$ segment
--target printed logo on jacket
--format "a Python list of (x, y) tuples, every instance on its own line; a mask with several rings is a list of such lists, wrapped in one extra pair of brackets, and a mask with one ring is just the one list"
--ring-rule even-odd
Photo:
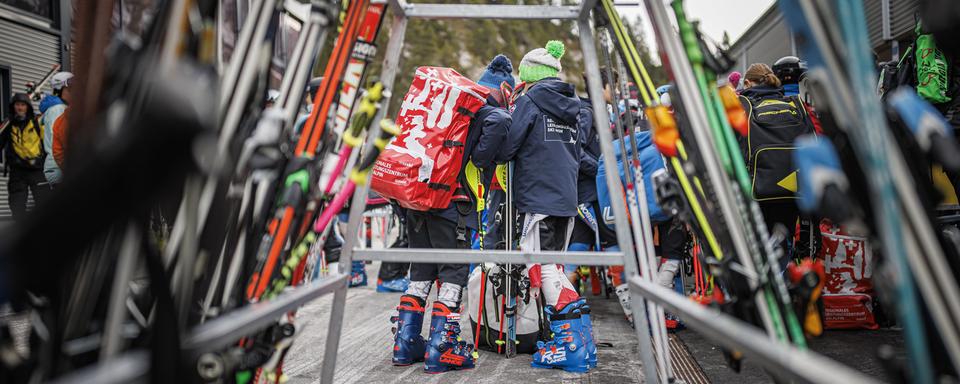
[(543, 121), (544, 125), (545, 141), (555, 141), (564, 142), (570, 144), (575, 144), (577, 139), (577, 134), (576, 127), (570, 125), (558, 120), (554, 119), (548, 115), (544, 115)]

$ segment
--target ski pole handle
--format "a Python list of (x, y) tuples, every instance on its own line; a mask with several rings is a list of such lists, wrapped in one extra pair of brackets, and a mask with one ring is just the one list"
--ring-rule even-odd
[(655, 105), (657, 106), (648, 107), (645, 111), (652, 127), (653, 135), (653, 142), (661, 153), (669, 157), (676, 157), (678, 153), (678, 144), (680, 136), (676, 121), (666, 106), (662, 105)]
[(380, 123), (381, 130), (378, 138), (374, 141), (373, 146), (358, 164), (350, 176), (354, 184), (362, 185), (367, 182), (367, 176), (372, 169), (376, 161), (380, 154), (393, 137), (399, 134), (399, 128), (391, 119), (382, 119)]
[(343, 140), (345, 144), (351, 147), (357, 147), (362, 141), (361, 137), (362, 133), (370, 124), (379, 108), (379, 104), (383, 97), (383, 84), (378, 82), (366, 91), (361, 99), (349, 130), (344, 133)]
[(740, 102), (735, 90), (729, 85), (719, 86), (719, 95), (726, 113), (727, 118), (731, 126), (741, 137), (746, 137), (748, 133), (748, 119), (741, 103)]
[(911, 132), (922, 150), (929, 153), (946, 171), (960, 171), (960, 145), (954, 140), (952, 128), (941, 113), (911, 90), (902, 89), (894, 92), (888, 99), (888, 103)]
[(794, 162), (798, 168), (799, 194), (798, 206), (803, 212), (821, 213), (838, 222), (844, 221), (853, 215), (855, 203), (849, 199), (847, 193), (849, 186), (849, 182), (842, 170), (838, 156), (834, 147), (830, 141), (807, 135), (797, 139), (795, 143)]

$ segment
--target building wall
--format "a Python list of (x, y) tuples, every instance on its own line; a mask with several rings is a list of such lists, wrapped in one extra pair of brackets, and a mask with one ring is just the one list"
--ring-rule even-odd
[[(39, 81), (48, 73), (54, 64), (66, 65), (62, 58), (61, 32), (59, 28), (60, 22), (52, 20), (48, 17), (33, 15), (25, 11), (0, 3), (0, 72), (8, 72), (10, 79), (4, 79), (3, 93), (0, 97), (0, 106), (3, 110), (2, 117), (7, 118), (11, 93), (24, 92), (26, 83)], [(0, 172), (0, 220), (10, 217), (7, 189), (7, 176)], [(51, 6), (56, 7), (53, 18), (59, 20), (61, 1), (51, 1)], [(43, 84), (44, 92), (49, 92), (48, 84)]]
[[(772, 65), (778, 58), (789, 55), (799, 56), (796, 51), (796, 47), (785, 20), (775, 3), (731, 46), (730, 53), (738, 61), (735, 70), (743, 72), (750, 64), (760, 62)], [(900, 52), (909, 44), (915, 23), (914, 15), (919, 7), (918, 0), (889, 0), (890, 42), (883, 38), (883, 0), (864, 0), (865, 11), (871, 44), (880, 61), (891, 60), (895, 53)]]

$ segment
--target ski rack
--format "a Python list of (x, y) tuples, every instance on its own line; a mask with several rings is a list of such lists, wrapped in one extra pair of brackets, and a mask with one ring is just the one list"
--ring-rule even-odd
[[(631, 306), (638, 324), (635, 328), (645, 377), (650, 382), (673, 382), (674, 378), (663, 379), (654, 360), (645, 300), (650, 300), (678, 314), (693, 328), (725, 347), (738, 350), (766, 367), (777, 376), (808, 383), (871, 383), (876, 381), (861, 373), (818, 354), (775, 343), (758, 329), (713, 309), (705, 308), (639, 277), (639, 266), (627, 216), (615, 214), (616, 234), (622, 252), (548, 252), (411, 249), (370, 250), (357, 248), (358, 236), (347, 236), (341, 255), (340, 270), (314, 282), (289, 290), (272, 300), (243, 307), (194, 328), (184, 336), (182, 354), (187, 367), (192, 367), (202, 354), (221, 349), (275, 321), (280, 316), (326, 294), (334, 293), (325, 347), (320, 383), (333, 383), (337, 356), (343, 323), (349, 276), (346, 271), (354, 260), (400, 261), (418, 263), (474, 263), (489, 262), (505, 264), (550, 263), (594, 265), (623, 265), (631, 293)], [(602, 94), (598, 59), (593, 27), (589, 18), (598, 0), (584, 0), (580, 5), (564, 6), (511, 5), (410, 4), (403, 0), (387, 0), (393, 14), (389, 41), (383, 63), (381, 81), (386, 89), (392, 89), (404, 43), (406, 28), (410, 19), (499, 19), (522, 20), (576, 20), (588, 83), (588, 91), (595, 110), (605, 110)], [(150, 352), (145, 350), (134, 350), (58, 378), (54, 383), (120, 383), (149, 382)], [(359, 185), (352, 198), (347, 233), (357, 233), (363, 217), (369, 186), (369, 173), (366, 182)], [(615, 162), (604, 162), (609, 190), (623, 190)], [(602, 156), (615, 159), (611, 130), (599, 129)], [(387, 108), (378, 111), (368, 133), (369, 137), (377, 137)], [(616, 193), (610, 203), (614, 212), (626, 212), (626, 199)], [(610, 126), (609, 116), (597, 112), (594, 116), (596, 126)], [(382, 103), (389, 105), (389, 94)]]
[[(591, 86), (589, 90), (595, 110), (605, 110), (600, 83), (599, 63), (596, 53), (593, 30), (589, 20), (597, 0), (585, 0), (580, 5), (566, 6), (513, 5), (411, 4), (403, 0), (389, 0), (393, 15), (389, 41), (384, 59), (381, 81), (387, 89), (392, 89), (404, 43), (406, 28), (410, 19), (453, 19), (576, 20), (587, 66), (587, 77)], [(414, 249), (386, 250), (372, 250), (358, 249), (356, 236), (347, 236), (340, 258), (341, 273), (346, 273), (345, 268), (355, 260), (386, 260), (420, 263), (456, 262), (525, 264), (529, 262), (554, 263), (568, 263), (588, 265), (624, 265), (627, 277), (638, 276), (639, 267), (626, 215), (615, 215), (618, 242), (621, 246), (621, 253), (558, 252), (488, 251)], [(327, 339), (321, 382), (332, 383), (336, 359), (327, 356), (336, 356), (342, 328), (346, 295), (337, 291), (332, 306), (330, 332)], [(370, 174), (365, 183), (359, 185), (352, 198), (347, 233), (356, 233), (360, 226), (368, 192)], [(642, 345), (652, 346), (646, 309), (641, 297), (632, 295), (634, 316), (639, 323), (635, 330)], [(640, 348), (646, 378), (660, 378), (651, 348)], [(602, 154), (608, 158), (615, 158), (610, 130), (599, 130)], [(611, 190), (623, 190), (614, 162), (606, 162), (607, 182)], [(384, 118), (387, 112), (385, 108), (378, 111), (367, 137), (376, 137), (381, 129), (376, 122)], [(626, 199), (619, 195), (611, 201), (614, 212), (626, 212)], [(609, 118), (604, 114), (595, 114), (595, 125), (610, 126)], [(383, 102), (389, 106), (389, 99)]]
[[(638, 324), (635, 328), (645, 377), (650, 382), (673, 382), (675, 378), (665, 378), (654, 360), (649, 324), (644, 300), (650, 300), (673, 311), (719, 343), (729, 348), (735, 348), (769, 368), (779, 376), (795, 379), (800, 382), (821, 383), (843, 382), (856, 383), (876, 382), (862, 373), (812, 352), (802, 351), (776, 343), (760, 331), (741, 321), (725, 316), (717, 310), (707, 309), (641, 279), (638, 274), (639, 264), (627, 217), (614, 214), (617, 238), (622, 252), (547, 252), (408, 249), (369, 250), (357, 248), (358, 236), (347, 236), (339, 258), (342, 275), (354, 260), (423, 263), (478, 263), (489, 262), (505, 264), (548, 263), (563, 263), (589, 265), (623, 265), (630, 286), (632, 311)], [(387, 89), (393, 88), (405, 38), (406, 27), (410, 19), (453, 19), (576, 20), (584, 60), (589, 94), (595, 111), (605, 110), (600, 83), (600, 70), (593, 27), (589, 20), (598, 0), (585, 0), (578, 5), (565, 6), (516, 5), (411, 4), (403, 0), (388, 0), (393, 12), (389, 41), (383, 63), (382, 82)], [(344, 316), (346, 295), (338, 290), (333, 303), (321, 376), (321, 383), (332, 383)], [(366, 183), (359, 184), (351, 200), (347, 233), (358, 233), (366, 203), (370, 177), (368, 173)], [(615, 158), (611, 130), (599, 129), (600, 148), (604, 158)], [(615, 162), (604, 162), (609, 190), (623, 190)], [(380, 129), (378, 122), (386, 116), (387, 108), (379, 110), (368, 133), (369, 137), (377, 137)], [(612, 199), (611, 204), (613, 212), (626, 212), (625, 196), (617, 194)], [(594, 116), (596, 126), (610, 126), (609, 116), (597, 112)], [(828, 368), (811, 370), (810, 366)], [(389, 105), (389, 98), (383, 104)]]
[(819, 383), (874, 383), (876, 380), (834, 360), (806, 350), (802, 350), (792, 345), (771, 342), (769, 336), (760, 329), (728, 316), (717, 315), (717, 311), (693, 302), (673, 291), (636, 277), (628, 279), (631, 294), (635, 292), (675, 313), (681, 313), (685, 324), (695, 329), (702, 335), (718, 343), (743, 353), (764, 367), (768, 373), (786, 382)]

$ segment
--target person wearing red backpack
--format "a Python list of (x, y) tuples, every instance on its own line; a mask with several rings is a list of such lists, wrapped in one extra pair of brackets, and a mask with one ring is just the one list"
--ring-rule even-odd
[[(577, 184), (582, 150), (581, 143), (585, 138), (582, 131), (577, 128), (581, 104), (572, 85), (561, 81), (558, 77), (565, 48), (562, 42), (553, 40), (547, 43), (545, 47), (532, 50), (524, 56), (519, 69), (520, 80), (527, 83), (527, 92), (516, 100), (506, 144), (498, 157), (499, 162), (513, 161), (514, 165), (511, 187), (516, 209), (523, 216), (520, 239), (520, 250), (535, 252), (542, 250), (563, 251), (568, 243), (578, 206)], [(526, 266), (530, 282), (531, 297), (542, 295), (545, 313), (549, 316), (553, 339), (543, 344), (533, 357), (532, 366), (540, 368), (559, 368), (573, 372), (586, 372), (591, 366), (590, 359), (593, 349), (589, 344), (589, 309), (558, 264), (531, 264)]]
[[(399, 313), (390, 320), (397, 323), (392, 363), (401, 367), (423, 361), (426, 373), (439, 373), (451, 370), (473, 368), (475, 364), (471, 345), (459, 339), (462, 290), (468, 280), (468, 264), (412, 264), (410, 268), (410, 283), (397, 308)], [(494, 97), (504, 82), (513, 87), (512, 64), (506, 56), (497, 55), (477, 82), (491, 91), (486, 103), (476, 112), (471, 120), (464, 146), (464, 155), (458, 179), (460, 185), (448, 208), (422, 211), (407, 208), (406, 225), (410, 248), (470, 249), (470, 232), (479, 229), (476, 212), (477, 198), (469, 189), (464, 170), (470, 161), (479, 169), (492, 169), (496, 152), (503, 144), (512, 119), (498, 101), (504, 97)], [(433, 305), (429, 339), (424, 341), (421, 332), (427, 298), (435, 280), (440, 282), (437, 300)]]

